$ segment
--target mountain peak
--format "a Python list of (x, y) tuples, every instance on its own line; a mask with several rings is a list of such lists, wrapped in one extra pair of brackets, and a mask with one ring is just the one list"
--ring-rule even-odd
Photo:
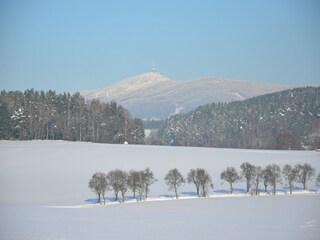
[(88, 98), (101, 98), (111, 100), (116, 100), (120, 96), (126, 96), (129, 94), (146, 89), (162, 82), (166, 82), (171, 81), (167, 77), (156, 71), (152, 71), (133, 76), (120, 81), (114, 85), (103, 89), (84, 91), (80, 92)]
[(161, 82), (169, 81), (169, 78), (168, 78), (160, 73), (155, 71), (150, 71), (152, 72), (147, 72), (142, 74), (127, 78), (119, 82), (113, 86), (112, 87), (112, 91), (113, 93), (115, 89), (118, 93), (126, 94), (134, 91), (139, 90), (150, 87), (157, 84)]
[(128, 109), (133, 116), (144, 118), (149, 118), (154, 117), (164, 119), (177, 110), (175, 109), (183, 109), (183, 112), (187, 112), (201, 105), (214, 102), (228, 102), (247, 99), (248, 98), (285, 89), (287, 87), (261, 82), (225, 79), (218, 77), (207, 77), (194, 80), (184, 81), (178, 81), (172, 80), (153, 69), (152, 71), (129, 77), (113, 85), (106, 88), (94, 90), (82, 91), (81, 94), (87, 99), (98, 98), (102, 101), (110, 101), (114, 100)]
[(170, 80), (167, 77), (156, 71), (152, 71), (150, 72), (142, 73), (142, 74), (127, 78), (119, 82), (118, 84), (124, 83), (133, 82), (144, 84), (151, 84), (155, 83)]

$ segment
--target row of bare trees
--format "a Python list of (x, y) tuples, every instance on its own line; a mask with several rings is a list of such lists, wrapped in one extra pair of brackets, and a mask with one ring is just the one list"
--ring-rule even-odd
[(107, 174), (100, 172), (95, 173), (89, 181), (89, 186), (90, 190), (97, 194), (99, 203), (101, 203), (102, 198), (105, 205), (105, 195), (107, 191), (113, 191), (115, 196), (115, 201), (118, 201), (118, 196), (120, 192), (122, 197), (122, 202), (126, 201), (125, 200), (125, 195), (129, 189), (133, 192), (133, 197), (136, 198), (137, 193), (139, 197), (140, 202), (144, 196), (146, 199), (148, 196), (150, 185), (157, 181), (154, 177), (153, 173), (149, 168), (140, 171), (132, 170), (128, 172), (118, 169), (113, 170), (107, 173)]
[[(230, 192), (232, 195), (234, 188), (234, 184), (240, 181), (245, 182), (246, 186), (246, 192), (252, 194), (259, 195), (259, 186), (263, 181), (265, 193), (269, 185), (271, 185), (273, 194), (276, 195), (276, 187), (278, 183), (282, 183), (283, 177), (288, 186), (291, 194), (295, 183), (302, 183), (303, 190), (307, 190), (307, 184), (315, 174), (315, 170), (309, 163), (301, 164), (296, 164), (294, 167), (288, 164), (284, 165), (282, 169), (276, 164), (270, 164), (263, 168), (246, 162), (241, 164), (239, 173), (234, 167), (228, 167), (221, 173), (220, 177), (223, 182), (227, 182), (230, 186)], [(147, 199), (150, 187), (156, 180), (153, 173), (149, 168), (140, 171), (132, 170), (128, 172), (117, 169), (111, 171), (107, 173), (98, 172), (93, 175), (89, 182), (89, 187), (93, 192), (97, 194), (99, 203), (103, 200), (105, 205), (105, 195), (107, 191), (113, 191), (115, 196), (115, 201), (119, 201), (118, 196), (121, 192), (122, 202), (125, 202), (125, 194), (130, 190), (133, 194), (133, 198), (142, 201), (143, 198)], [(169, 190), (174, 192), (176, 199), (179, 199), (178, 188), (187, 182), (194, 185), (196, 189), (196, 194), (200, 197), (207, 197), (210, 189), (213, 189), (213, 183), (210, 175), (204, 168), (191, 169), (186, 178), (181, 174), (177, 168), (168, 171), (164, 179)], [(320, 188), (320, 172), (316, 179), (316, 185)]]
[[(259, 194), (259, 186), (262, 181), (264, 185), (265, 191), (266, 193), (268, 185), (272, 185), (272, 191), (275, 196), (276, 190), (277, 183), (282, 183), (282, 177), (284, 178), (289, 189), (291, 195), (295, 182), (302, 184), (303, 190), (307, 190), (307, 184), (315, 174), (315, 169), (311, 165), (307, 163), (303, 164), (296, 164), (294, 167), (288, 164), (283, 166), (282, 171), (279, 165), (275, 164), (270, 164), (263, 168), (259, 166), (255, 166), (247, 162), (241, 164), (239, 174), (234, 167), (229, 167), (221, 173), (220, 177), (222, 181), (228, 182), (230, 186), (230, 191), (232, 195), (233, 191), (233, 184), (241, 180), (246, 182), (246, 191), (247, 193), (251, 190), (252, 193)], [(316, 179), (317, 185), (320, 186), (320, 172)]]
[[(125, 195), (129, 189), (133, 192), (133, 197), (135, 200), (138, 194), (138, 200), (142, 201), (143, 198), (147, 199), (149, 191), (150, 185), (157, 181), (154, 176), (152, 171), (148, 168), (144, 170), (139, 171), (133, 170), (128, 172), (118, 169), (113, 170), (107, 173), (97, 172), (93, 175), (89, 181), (89, 187), (98, 197), (98, 202), (102, 204), (102, 198), (105, 205), (105, 195), (107, 191), (113, 191), (115, 196), (115, 201), (119, 201), (118, 196), (121, 192), (122, 202), (125, 202)], [(187, 181), (195, 185), (198, 197), (204, 197), (208, 196), (208, 190), (213, 187), (212, 180), (208, 172), (201, 168), (191, 169), (186, 180), (176, 168), (170, 170), (165, 177), (165, 183), (169, 186), (169, 190), (173, 190), (177, 199), (178, 199), (178, 188)]]
[[(268, 185), (272, 185), (272, 191), (275, 196), (277, 183), (282, 183), (282, 177), (284, 178), (289, 188), (291, 194), (295, 183), (302, 183), (303, 190), (307, 190), (307, 184), (315, 174), (315, 169), (309, 164), (298, 164), (293, 167), (287, 163), (282, 169), (276, 164), (270, 164), (263, 168), (246, 162), (241, 164), (239, 173), (234, 167), (229, 167), (221, 173), (220, 177), (223, 182), (229, 183), (230, 187), (230, 193), (233, 194), (233, 186), (236, 182), (243, 181), (246, 183), (246, 192), (258, 195), (259, 193), (259, 186), (262, 181), (264, 185), (265, 191), (266, 193)], [(196, 188), (197, 195), (200, 197), (206, 197), (210, 188), (214, 189), (211, 177), (207, 171), (201, 168), (191, 169), (186, 179), (183, 176), (176, 168), (170, 170), (165, 177), (165, 181), (169, 188), (169, 191), (173, 191), (178, 199), (178, 188), (187, 181), (188, 183), (192, 183)], [(316, 183), (320, 188), (320, 172), (316, 179)]]

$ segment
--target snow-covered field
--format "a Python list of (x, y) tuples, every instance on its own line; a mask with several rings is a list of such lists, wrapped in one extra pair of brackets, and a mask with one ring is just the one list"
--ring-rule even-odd
[[(245, 196), (241, 193), (245, 187), (244, 183), (234, 184), (238, 192), (232, 197), (228, 196), (228, 184), (221, 184), (220, 174), (227, 166), (235, 166), (239, 171), (239, 166), (245, 161), (262, 166), (272, 163), (283, 164), (310, 163), (316, 170), (317, 174), (320, 170), (320, 152), (218, 149), (120, 145), (113, 145), (86, 143), (77, 143), (57, 141), (38, 141), (20, 142), (0, 141), (0, 239), (204, 239), (320, 239), (320, 195), (315, 193), (289, 195), (284, 193), (286, 184), (278, 185), (279, 196)], [(127, 170), (133, 169), (141, 170), (150, 167), (158, 181), (151, 186), (150, 198), (156, 201), (122, 204), (111, 204), (100, 207), (89, 203), (97, 197), (88, 189), (88, 182), (93, 173), (97, 171), (107, 172), (116, 168)], [(211, 174), (215, 189), (209, 193), (214, 197), (203, 199), (189, 199), (158, 201), (162, 199), (171, 199), (172, 194), (168, 191), (163, 179), (168, 170), (176, 167), (186, 176), (190, 168), (203, 167)], [(186, 184), (178, 190), (183, 198), (190, 198), (195, 192), (194, 186)], [(308, 185), (310, 190), (316, 191), (314, 178)], [(113, 196), (109, 191), (107, 198), (111, 200)], [(302, 186), (296, 184), (297, 189)]]

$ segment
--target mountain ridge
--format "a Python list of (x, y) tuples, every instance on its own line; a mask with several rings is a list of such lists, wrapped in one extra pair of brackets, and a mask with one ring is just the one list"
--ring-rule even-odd
[(113, 85), (104, 88), (80, 91), (80, 94), (88, 100), (97, 98), (104, 102), (115, 101), (128, 109), (133, 116), (143, 118), (157, 118), (164, 119), (177, 112), (181, 112), (185, 113), (195, 109), (196, 107), (213, 102), (229, 102), (247, 99), (256, 96), (283, 90), (289, 87), (280, 85), (256, 81), (242, 80), (236, 80), (219, 77), (214, 77), (208, 76), (185, 81), (179, 80), (173, 80), (160, 73), (155, 71), (145, 73), (126, 78)]

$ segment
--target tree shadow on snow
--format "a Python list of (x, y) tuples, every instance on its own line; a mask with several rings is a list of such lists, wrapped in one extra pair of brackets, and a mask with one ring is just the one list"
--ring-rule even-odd
[(213, 193), (226, 194), (230, 194), (230, 191), (228, 190), (220, 189), (218, 190), (214, 190)]
[(193, 196), (198, 196), (196, 192), (181, 192), (182, 195)]
[[(99, 202), (98, 198), (94, 198), (90, 199), (86, 199), (85, 202), (91, 204), (95, 204), (99, 203)], [(115, 197), (106, 197), (105, 200), (107, 202), (113, 202), (115, 201)], [(104, 199), (102, 197), (101, 199), (101, 203), (103, 203)], [(118, 200), (122, 200), (121, 198)]]
[[(98, 198), (93, 198), (91, 199), (86, 199), (85, 202), (91, 204), (98, 204), (99, 202)], [(106, 197), (105, 199), (106, 203), (109, 202), (115, 202), (115, 198), (114, 196), (112, 197)], [(133, 196), (125, 196), (125, 201), (136, 200), (138, 201), (138, 198), (135, 199)], [(123, 202), (123, 201), (122, 197), (118, 197), (117, 203), (118, 202)], [(103, 203), (103, 198), (101, 198), (101, 203)]]
[(99, 203), (98, 198), (94, 198), (92, 199), (86, 199), (85, 201), (86, 203), (95, 204)]
[(162, 194), (164, 195), (159, 195), (159, 197), (168, 198), (175, 198), (175, 195), (171, 194)]

